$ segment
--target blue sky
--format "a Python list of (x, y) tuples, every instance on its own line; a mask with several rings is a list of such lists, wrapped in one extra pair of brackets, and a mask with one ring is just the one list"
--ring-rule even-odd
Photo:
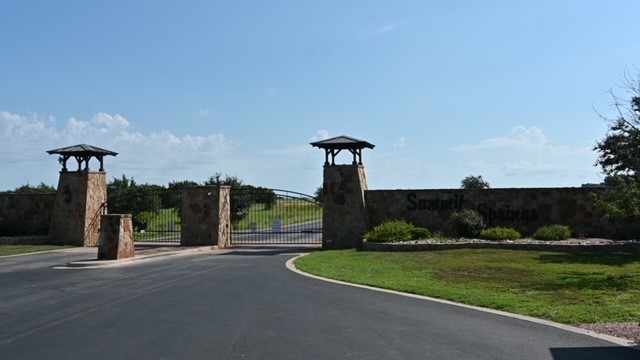
[[(249, 184), (311, 193), (322, 184), (323, 152), (308, 143), (328, 137), (347, 135), (368, 141), (377, 146), (362, 155), (370, 189), (427, 188), (457, 188), (466, 175), (481, 175), (494, 187), (549, 187), (578, 186), (603, 180), (592, 146), (606, 135), (607, 125), (596, 113), (614, 116), (609, 89), (624, 98), (626, 92), (620, 85), (625, 71), (635, 77), (640, 71), (639, 21), (640, 2), (634, 0), (588, 1), (374, 1), (325, 0), (223, 1), (70, 1), (3, 0), (0, 5), (0, 191), (26, 184), (56, 184), (60, 166), (46, 151), (83, 142), (118, 152), (118, 157), (105, 159), (109, 179), (125, 174), (140, 183), (167, 184), (171, 181), (189, 180), (202, 181), (219, 172), (237, 177)], [(349, 154), (337, 158), (342, 163), (350, 163)]]

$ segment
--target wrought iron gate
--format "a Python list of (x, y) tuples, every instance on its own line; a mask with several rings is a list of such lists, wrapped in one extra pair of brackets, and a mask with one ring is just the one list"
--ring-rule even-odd
[(181, 211), (182, 191), (178, 189), (136, 189), (121, 189), (114, 193), (108, 193), (108, 198), (106, 206), (108, 214), (131, 214), (134, 228), (134, 237), (136, 242), (180, 242), (181, 230)]
[(314, 197), (296, 192), (284, 190), (247, 187), (231, 189), (231, 213), (233, 227), (231, 237), (231, 244), (322, 244), (322, 205)]

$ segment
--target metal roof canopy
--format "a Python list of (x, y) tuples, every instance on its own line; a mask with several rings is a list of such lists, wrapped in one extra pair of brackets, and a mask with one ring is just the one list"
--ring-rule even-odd
[(112, 151), (85, 144), (76, 145), (47, 151), (48, 155), (57, 154), (61, 155), (58, 160), (63, 166), (62, 172), (67, 172), (67, 162), (71, 157), (75, 158), (78, 164), (78, 172), (82, 171), (82, 163), (85, 163), (84, 171), (89, 171), (89, 160), (94, 156), (100, 163), (100, 167), (99, 171), (104, 171), (103, 158), (108, 155), (115, 156), (118, 154)]
[(331, 154), (331, 165), (335, 165), (335, 157), (343, 150), (347, 150), (353, 154), (353, 164), (362, 165), (362, 155), (361, 153), (363, 148), (368, 148), (372, 149), (376, 146), (368, 142), (351, 137), (345, 135), (310, 143), (313, 147), (317, 147), (325, 150), (325, 165), (329, 165), (329, 157)]

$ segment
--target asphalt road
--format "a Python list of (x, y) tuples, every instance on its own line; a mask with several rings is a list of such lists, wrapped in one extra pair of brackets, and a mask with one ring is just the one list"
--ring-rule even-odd
[(164, 257), (132, 262), (125, 266), (95, 269), (55, 270), (53, 266), (94, 256), (93, 252), (51, 253), (0, 259), (0, 359), (353, 359), (640, 359), (640, 352), (601, 340), (543, 325), (455, 306), (326, 282), (302, 276), (286, 269), (285, 261), (295, 254), (289, 252), (240, 249), (225, 254), (207, 253)]

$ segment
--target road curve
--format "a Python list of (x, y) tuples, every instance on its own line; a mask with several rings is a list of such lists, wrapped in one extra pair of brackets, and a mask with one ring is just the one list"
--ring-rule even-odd
[(42, 254), (0, 260), (0, 359), (111, 359), (118, 358), (141, 359), (500, 359), (637, 359), (639, 352), (602, 340), (545, 325), (453, 305), (312, 279), (287, 270), (285, 262), (299, 253), (300, 249), (269, 249), (239, 248), (228, 251), (164, 257), (128, 263), (124, 266), (95, 269), (55, 270), (56, 266), (87, 257), (86, 253)]

